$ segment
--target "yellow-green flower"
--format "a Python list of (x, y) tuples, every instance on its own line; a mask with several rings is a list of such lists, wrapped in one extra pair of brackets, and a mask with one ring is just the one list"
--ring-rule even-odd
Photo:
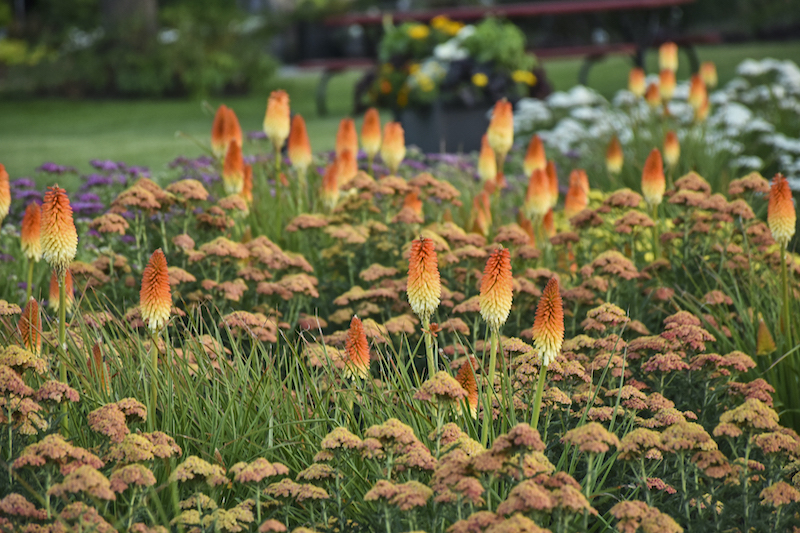
[(485, 73), (478, 72), (473, 75), (471, 79), (473, 84), (478, 87), (485, 87), (488, 83), (488, 77)]
[(532, 72), (523, 70), (515, 70), (512, 74), (512, 78), (515, 82), (520, 83), (524, 83), (531, 86), (535, 85), (537, 81), (536, 76)]
[(420, 40), (424, 39), (428, 37), (430, 33), (430, 29), (427, 25), (421, 24), (416, 24), (409, 27), (408, 31), (408, 35), (413, 39)]

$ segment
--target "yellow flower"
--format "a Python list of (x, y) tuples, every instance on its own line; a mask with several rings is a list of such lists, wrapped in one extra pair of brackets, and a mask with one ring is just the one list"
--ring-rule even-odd
[(430, 28), (423, 24), (416, 24), (408, 28), (408, 35), (413, 39), (420, 40), (424, 39), (428, 37), (430, 33)]
[(475, 86), (480, 87), (485, 87), (488, 83), (488, 77), (486, 74), (478, 72), (480, 73), (475, 73), (472, 77), (472, 82)]
[(415, 74), (420, 70), (420, 66), (419, 63), (413, 63), (409, 65), (408, 69), (410, 74)]
[(515, 70), (512, 74), (512, 78), (515, 82), (520, 83), (524, 83), (530, 86), (536, 85), (537, 80), (536, 76), (532, 72), (523, 70)]

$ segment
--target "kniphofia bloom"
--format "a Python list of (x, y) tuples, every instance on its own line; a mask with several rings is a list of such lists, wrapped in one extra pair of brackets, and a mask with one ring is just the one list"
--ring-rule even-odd
[(241, 148), (242, 142), (242, 131), (237, 117), (234, 111), (223, 104), (218, 107), (212, 126), (211, 147), (214, 155), (219, 158), (223, 157), (227, 152), (228, 147), (231, 141), (236, 142)]
[(338, 168), (337, 161), (334, 160), (326, 169), (323, 176), (320, 188), (320, 197), (325, 207), (328, 211), (332, 211), (335, 207), (339, 199)]
[(550, 207), (551, 209), (557, 204), (559, 196), (559, 183), (554, 161), (552, 160), (548, 160), (545, 170), (547, 175), (550, 197)]
[(718, 80), (717, 70), (715, 64), (711, 61), (706, 61), (701, 64), (699, 72), (700, 76), (707, 87), (712, 88), (716, 87)]
[(606, 166), (609, 173), (614, 174), (619, 174), (623, 166), (624, 160), (624, 154), (620, 143), (616, 135), (614, 135), (609, 143), (606, 153)]
[[(48, 306), (54, 313), (58, 313), (60, 308), (59, 287), (58, 275), (55, 270), (52, 270), (49, 288), (49, 295)], [(66, 312), (71, 312), (74, 302), (74, 281), (71, 271), (67, 269), (64, 277), (66, 301), (65, 302), (65, 308)]]
[(300, 114), (296, 114), (292, 119), (289, 139), (287, 149), (289, 158), (293, 167), (301, 176), (305, 176), (306, 172), (312, 161), (312, 152), (305, 122), (303, 118)]
[(584, 170), (576, 169), (572, 171), (570, 178), (570, 185), (565, 197), (564, 208), (564, 213), (567, 218), (571, 218), (580, 212), (588, 206), (588, 178), (586, 178), (586, 188), (583, 184), (583, 178), (587, 176)]
[(337, 132), (335, 148), (335, 152), (337, 157), (345, 150), (349, 150), (355, 154), (358, 152), (358, 137), (355, 126), (355, 121), (351, 118), (343, 118), (340, 122)]
[(231, 140), (225, 157), (222, 174), (222, 178), (224, 189), (227, 194), (240, 194), (243, 188), (245, 167), (244, 161), (241, 149), (239, 145)]
[(645, 200), (651, 207), (661, 204), (666, 186), (665, 176), (663, 170), (663, 160), (660, 152), (657, 148), (653, 148), (649, 154), (644, 166), (641, 183), (642, 191)]
[(73, 219), (72, 208), (65, 190), (55, 185), (47, 189), (41, 214), (41, 237), (42, 255), (55, 271), (61, 274), (67, 271), (77, 252), (78, 237)]
[(534, 343), (544, 367), (550, 365), (561, 351), (564, 335), (564, 319), (563, 306), (558, 279), (553, 276), (547, 284), (538, 303), (533, 328), (533, 335)]
[(380, 116), (378, 110), (374, 107), (367, 110), (364, 116), (361, 131), (361, 144), (370, 162), (377, 155), (380, 150), (381, 144), (381, 131)]
[(9, 176), (3, 164), (0, 164), (0, 224), (2, 224), (4, 218), (8, 215), (11, 203), (10, 184)]
[(629, 74), (628, 87), (629, 91), (638, 97), (643, 97), (645, 94), (646, 88), (646, 75), (643, 69), (639, 67), (635, 67), (630, 70)]
[(535, 133), (531, 138), (523, 163), (524, 175), (529, 177), (535, 169), (545, 169), (547, 162), (545, 149), (541, 138)]
[(471, 357), (460, 367), (455, 379), (467, 393), (466, 404), (469, 409), (470, 414), (473, 418), (477, 418), (478, 398), (478, 391), (477, 382)]
[(505, 98), (504, 98), (495, 103), (490, 124), (487, 131), (488, 140), (490, 145), (502, 162), (513, 145), (513, 111), (511, 103)]
[(365, 379), (369, 376), (370, 358), (369, 346), (362, 322), (357, 316), (353, 316), (347, 333), (345, 349), (345, 376), (349, 378), (357, 377), (361, 379)]
[(700, 75), (695, 74), (691, 77), (689, 94), (688, 99), (689, 103), (696, 112), (708, 97), (708, 95), (705, 83)]
[(659, 91), (658, 85), (654, 83), (650, 83), (647, 87), (645, 95), (645, 99), (650, 107), (654, 109), (661, 105), (661, 95)]
[[(38, 356), (41, 352), (41, 346), (42, 342), (40, 313), (38, 303), (32, 296), (26, 304), (22, 311), (18, 324), (18, 331), (23, 347)], [(56, 301), (58, 298), (58, 289), (56, 280)]]
[(42, 256), (42, 249), (40, 236), (41, 232), (41, 209), (39, 205), (32, 201), (26, 208), (22, 221), (20, 235), (23, 254), (31, 261), (38, 262)]
[(428, 321), (439, 305), (441, 294), (441, 284), (438, 266), (438, 260), (433, 240), (420, 235), (420, 239), (413, 240), (410, 252), (407, 286), (408, 299), (413, 311), (424, 321)]
[(662, 69), (659, 75), (659, 90), (662, 101), (667, 102), (673, 98), (674, 93), (676, 86), (676, 80), (675, 71), (666, 69)]
[(538, 169), (533, 171), (530, 177), (524, 204), (525, 213), (529, 217), (537, 217), (544, 218), (551, 205), (551, 192), (549, 180), (547, 174), (544, 169)]
[(143, 273), (140, 294), (140, 315), (151, 331), (155, 332), (165, 325), (169, 319), (172, 302), (167, 262), (163, 251), (159, 248), (153, 252)]
[(263, 124), (263, 130), (277, 150), (281, 148), (289, 135), (290, 131), (290, 115), (289, 96), (284, 90), (276, 90), (271, 93), (267, 105), (267, 109)]
[(383, 139), (381, 147), (381, 157), (388, 168), (391, 175), (396, 175), (399, 167), (406, 154), (404, 131), (400, 123), (396, 122), (390, 122), (385, 125)]
[(337, 157), (337, 182), (339, 187), (340, 187), (355, 177), (358, 172), (358, 166), (356, 158), (356, 153), (348, 149), (344, 149)]
[(668, 70), (675, 72), (678, 67), (678, 47), (676, 43), (672, 42), (666, 42), (659, 47), (659, 70)]
[(471, 231), (482, 235), (487, 238), (492, 228), (492, 218), (490, 193), (485, 189), (479, 192), (473, 199), (473, 204), (471, 216), (472, 223), (471, 227)]
[(789, 242), (795, 233), (796, 221), (796, 213), (792, 197), (792, 193), (787, 180), (783, 175), (777, 174), (774, 178), (771, 185), (769, 197), (767, 221), (773, 237), (782, 247), (786, 248)]
[(669, 167), (673, 167), (677, 164), (680, 158), (680, 144), (677, 135), (673, 130), (669, 130), (665, 135), (664, 142), (664, 159)]
[(481, 315), (493, 331), (498, 331), (507, 320), (512, 305), (513, 289), (513, 284), (509, 250), (505, 248), (497, 248), (491, 254), (487, 260), (481, 282), (479, 299)]
[(481, 148), (479, 156), (477, 170), (482, 183), (487, 183), (488, 182), (493, 183), (497, 176), (497, 162), (495, 153), (489, 144), (487, 135), (484, 134), (481, 143)]

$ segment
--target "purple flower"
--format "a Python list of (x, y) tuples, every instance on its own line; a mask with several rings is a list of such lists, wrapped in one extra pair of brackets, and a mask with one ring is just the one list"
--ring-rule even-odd
[(124, 243), (127, 244), (131, 244), (135, 243), (135, 237), (131, 235), (124, 235), (120, 236), (120, 240)]
[(114, 181), (112, 177), (99, 174), (95, 173), (84, 177), (85, 182), (82, 188), (86, 189), (91, 188), (97, 186), (108, 186), (112, 185)]
[(78, 216), (89, 216), (94, 215), (101, 212), (105, 209), (105, 205), (101, 202), (95, 202), (77, 201), (72, 203), (73, 212)]
[(27, 282), (23, 282), (18, 282), (17, 285), (19, 289), (23, 290), (27, 290)]
[(415, 170), (419, 170), (419, 171), (427, 169), (428, 167), (427, 165), (421, 162), (413, 160), (406, 160), (404, 163), (411, 168)]
[(0, 254), (0, 262), (11, 262), (15, 260), (15, 256), (8, 254)]
[(101, 235), (96, 229), (89, 229), (86, 234), (90, 237), (94, 237), (98, 238), (102, 236)]
[(256, 162), (257, 158), (253, 155), (246, 155), (248, 156), (243, 156), (243, 159), (244, 163), (252, 165), (252, 164)]
[(93, 193), (78, 193), (75, 199), (80, 202), (100, 202), (101, 198), (97, 194)]
[(132, 166), (127, 168), (127, 172), (132, 175), (142, 177), (150, 177), (150, 171), (148, 167), (140, 166)]
[(43, 203), (42, 202), (42, 192), (35, 190), (25, 190), (16, 192), (13, 196), (15, 199), (27, 203), (30, 201), (34, 201), (39, 204)]
[(115, 171), (119, 169), (118, 164), (110, 160), (103, 160), (95, 159), (90, 161), (90, 164), (95, 168), (99, 170), (108, 171), (106, 172)]
[(63, 174), (69, 172), (76, 172), (76, 169), (73, 167), (64, 166), (51, 162), (46, 162), (39, 167), (39, 170), (49, 173), (59, 174)]
[(10, 181), (10, 185), (12, 189), (35, 189), (36, 185), (34, 181), (27, 177), (23, 177)]

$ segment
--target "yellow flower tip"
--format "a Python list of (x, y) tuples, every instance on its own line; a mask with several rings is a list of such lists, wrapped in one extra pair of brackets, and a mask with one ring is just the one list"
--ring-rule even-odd
[(777, 174), (774, 178), (770, 189), (767, 220), (773, 237), (779, 244), (785, 248), (795, 233), (796, 219), (796, 214), (791, 191), (789, 184), (785, 177), (781, 174)]
[(396, 122), (388, 122), (384, 128), (383, 139), (380, 151), (382, 159), (389, 169), (391, 175), (396, 175), (398, 169), (406, 153), (404, 131), (400, 123)]
[(226, 153), (222, 174), (223, 186), (227, 194), (241, 194), (243, 187), (245, 166), (241, 147), (231, 140)]
[(672, 99), (676, 86), (676, 80), (675, 71), (666, 69), (660, 70), (659, 79), (659, 89), (661, 98), (665, 103)]
[(292, 118), (290, 134), (288, 141), (288, 155), (293, 167), (297, 170), (304, 174), (312, 161), (312, 152), (304, 119), (299, 113)]
[(551, 195), (550, 182), (547, 174), (544, 169), (537, 169), (532, 172), (530, 177), (524, 204), (526, 215), (530, 217), (538, 217), (543, 218), (551, 207)]
[(65, 272), (77, 253), (78, 238), (72, 215), (72, 209), (66, 191), (56, 185), (48, 188), (44, 200), (41, 213), (41, 239), (42, 255), (53, 268), (60, 273)]
[(10, 209), (11, 200), (9, 176), (3, 164), (0, 164), (0, 224), (3, 220), (8, 214)]
[(24, 255), (30, 260), (37, 262), (41, 259), (42, 255), (41, 238), (41, 209), (39, 205), (32, 201), (27, 207), (22, 219), (20, 235), (21, 243), (21, 247)]
[(535, 347), (539, 352), (543, 366), (547, 366), (552, 363), (561, 351), (565, 331), (563, 306), (558, 279), (553, 276), (547, 284), (538, 303), (533, 329), (533, 336)]
[(658, 108), (661, 104), (661, 96), (658, 85), (655, 83), (650, 83), (647, 87), (645, 94), (645, 99), (650, 107), (653, 109)]
[(362, 322), (357, 316), (353, 316), (347, 333), (345, 351), (345, 376), (349, 378), (357, 377), (361, 379), (365, 379), (369, 376), (370, 358), (369, 346), (364, 328)]
[(619, 174), (623, 166), (624, 158), (622, 147), (616, 135), (614, 135), (609, 143), (606, 153), (606, 166), (609, 173), (614, 174)]
[(335, 152), (338, 158), (344, 150), (349, 150), (354, 153), (357, 153), (358, 149), (358, 138), (353, 118), (343, 118), (340, 122), (336, 137)]
[(428, 321), (440, 303), (441, 291), (441, 285), (438, 267), (438, 260), (433, 240), (420, 236), (420, 238), (413, 241), (410, 252), (407, 288), (408, 299), (413, 311), (424, 321)]
[(648, 156), (644, 166), (641, 183), (642, 191), (645, 201), (651, 206), (659, 205), (662, 201), (666, 186), (666, 183), (663, 170), (663, 162), (661, 154), (657, 148), (653, 148)]
[(674, 73), (678, 67), (678, 47), (676, 43), (672, 42), (666, 42), (661, 45), (659, 49), (659, 70), (667, 70)]
[(477, 168), (478, 174), (483, 183), (494, 182), (497, 176), (497, 163), (495, 153), (489, 143), (487, 135), (484, 134), (482, 138), (481, 145)]
[(513, 122), (513, 110), (511, 104), (505, 97), (497, 102), (494, 107), (491, 120), (487, 132), (489, 143), (493, 150), (499, 155), (501, 159), (509, 152), (513, 144), (513, 137), (514, 133)]
[(289, 96), (284, 90), (276, 90), (271, 93), (267, 105), (267, 109), (263, 125), (263, 130), (274, 146), (281, 147), (289, 135), (291, 125), (290, 116)]
[(498, 248), (493, 251), (487, 260), (481, 282), (479, 299), (481, 316), (489, 325), (493, 331), (498, 331), (507, 320), (512, 305), (513, 291), (513, 283), (510, 259), (510, 251), (506, 248)]
[(674, 130), (668, 130), (664, 139), (664, 159), (669, 167), (674, 167), (678, 162), (680, 158), (680, 144), (677, 135)]
[[(51, 277), (49, 288), (49, 297), (48, 306), (54, 313), (58, 313), (60, 307), (59, 288), (59, 281), (57, 272), (53, 270)], [(74, 288), (73, 277), (71, 272), (68, 268), (65, 273), (66, 312), (71, 312), (74, 302)]]
[(531, 139), (523, 163), (523, 169), (526, 176), (530, 176), (535, 169), (545, 169), (547, 162), (545, 148), (542, 140), (538, 135), (534, 134)]
[(151, 331), (156, 331), (166, 324), (169, 318), (172, 302), (167, 262), (163, 251), (159, 248), (153, 252), (143, 273), (140, 295), (140, 314)]
[(380, 150), (381, 142), (381, 131), (380, 116), (378, 110), (372, 107), (365, 113), (361, 131), (361, 143), (365, 152), (370, 158), (374, 158)]
[(689, 94), (688, 99), (689, 103), (696, 112), (702, 105), (704, 101), (708, 98), (708, 93), (706, 88), (706, 84), (700, 74), (696, 74), (691, 77)]
[(629, 91), (638, 97), (644, 97), (646, 90), (646, 75), (644, 70), (639, 67), (635, 67), (630, 70), (629, 74), (628, 87)]
[(559, 186), (558, 177), (554, 161), (552, 160), (548, 160), (545, 170), (547, 175), (550, 200), (549, 208), (551, 209), (557, 204), (559, 196)]
[(717, 70), (715, 64), (711, 61), (706, 61), (701, 64), (699, 74), (702, 80), (707, 87), (712, 88), (716, 87), (718, 83), (718, 79)]
[(41, 354), (41, 346), (42, 342), (40, 314), (38, 303), (32, 296), (23, 309), (18, 324), (18, 331), (23, 347), (38, 356)]

